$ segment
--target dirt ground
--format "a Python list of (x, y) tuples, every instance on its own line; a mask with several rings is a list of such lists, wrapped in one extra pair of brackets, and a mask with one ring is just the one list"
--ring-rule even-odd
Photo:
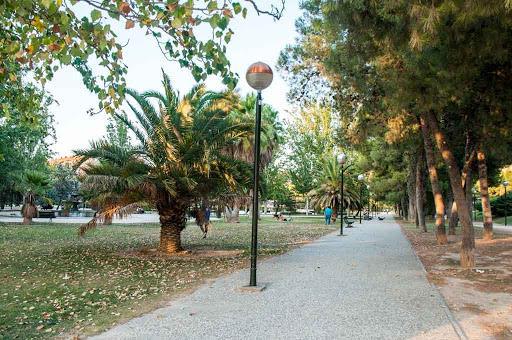
[(512, 339), (512, 235), (497, 234), (493, 241), (482, 241), (480, 228), (475, 230), (476, 238), (476, 267), (472, 270), (464, 270), (460, 269), (459, 254), (461, 236), (459, 229), (456, 236), (449, 236), (449, 244), (442, 246), (437, 245), (433, 231), (424, 234), (412, 224), (399, 221), (404, 231), (424, 265), (428, 273), (429, 280), (437, 286), (469, 339)]

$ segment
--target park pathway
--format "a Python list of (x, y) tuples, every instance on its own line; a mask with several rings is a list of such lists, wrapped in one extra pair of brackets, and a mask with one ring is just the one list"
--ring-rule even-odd
[(258, 274), (258, 280), (267, 284), (267, 289), (259, 293), (240, 292), (236, 289), (247, 283), (249, 271), (244, 270), (219, 279), (202, 287), (190, 295), (171, 302), (168, 306), (116, 327), (92, 339), (368, 339), (459, 339), (453, 320), (437, 290), (428, 283), (423, 268), (397, 224), (388, 215), (384, 221), (369, 221), (345, 231), (348, 236), (340, 237), (332, 234), (286, 254), (260, 263)]

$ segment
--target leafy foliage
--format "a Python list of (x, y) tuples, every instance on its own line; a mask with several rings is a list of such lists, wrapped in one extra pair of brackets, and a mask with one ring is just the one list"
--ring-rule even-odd
[(35, 86), (18, 79), (8, 83), (0, 83), (0, 117), (3, 117), (0, 126), (0, 203), (19, 203), (20, 196), (27, 191), (25, 177), (27, 171), (47, 173), (47, 160), (51, 154), (49, 148), (54, 135), (53, 124), (53, 118), (46, 108), (53, 100)]
[[(116, 28), (122, 24), (125, 29), (139, 28), (155, 39), (162, 52), (167, 58), (178, 61), (181, 66), (189, 69), (196, 80), (203, 80), (210, 74), (217, 74), (223, 78), (224, 83), (233, 87), (236, 83), (236, 75), (229, 70), (230, 64), (225, 55), (226, 47), (234, 33), (229, 26), (234, 16), (247, 17), (248, 7), (237, 1), (180, 1), (110, 0), (5, 0), (0, 3), (0, 24), (3, 28), (0, 33), (0, 83), (17, 80), (17, 70), (21, 68), (33, 70), (34, 76), (43, 83), (53, 77), (54, 73), (64, 65), (70, 65), (80, 72), (87, 88), (98, 95), (100, 108), (110, 112), (119, 107), (125, 95), (127, 68), (123, 61), (123, 46), (117, 37)], [(255, 1), (246, 1), (258, 14), (270, 15), (277, 19), (281, 17), (284, 1), (280, 7), (270, 4), (270, 10), (261, 9)], [(103, 69), (104, 73), (94, 74), (90, 65), (96, 61)], [(204, 40), (198, 31), (209, 30), (211, 34)]]

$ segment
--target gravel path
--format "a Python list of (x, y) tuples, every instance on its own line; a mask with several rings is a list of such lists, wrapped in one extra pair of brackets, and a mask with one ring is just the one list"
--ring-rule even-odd
[(236, 289), (246, 284), (248, 280), (248, 270), (240, 271), (203, 286), (192, 294), (174, 301), (165, 307), (116, 327), (92, 339), (440, 339), (459, 339), (451, 320), (451, 316), (437, 290), (427, 282), (423, 268), (397, 224), (387, 217), (385, 221), (370, 221), (346, 230), (347, 237), (331, 235), (281, 256), (259, 263), (258, 280), (267, 284), (267, 289), (259, 293), (240, 292)]

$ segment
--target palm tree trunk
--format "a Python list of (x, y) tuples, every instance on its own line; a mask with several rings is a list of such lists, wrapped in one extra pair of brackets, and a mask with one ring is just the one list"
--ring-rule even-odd
[(33, 193), (30, 192), (25, 195), (23, 205), (21, 210), (23, 218), (23, 224), (26, 225), (30, 225), (32, 222), (33, 217), (37, 217), (37, 207), (34, 202), (35, 198)]
[(106, 215), (105, 215), (103, 222), (103, 225), (112, 225), (113, 216), (110, 214)]
[(431, 186), (433, 194), (436, 213), (435, 227), (437, 243), (443, 245), (448, 243), (444, 219), (445, 209), (444, 201), (436, 167), (435, 164), (434, 151), (434, 147), (432, 143), (430, 130), (426, 122), (424, 117), (420, 117), (420, 122), (424, 143), (425, 153)]
[(487, 168), (486, 163), (485, 154), (481, 145), (479, 145), (477, 152), (478, 167), (479, 177), (479, 184), (480, 188), (482, 209), (483, 219), (483, 240), (489, 240), (493, 239), (493, 223), (492, 214), (489, 195), (488, 188), (488, 183)]
[(161, 230), (160, 233), (160, 241), (159, 250), (167, 254), (174, 254), (182, 251), (183, 249), (181, 243), (181, 233), (186, 225), (186, 213), (189, 206), (188, 202), (173, 200), (173, 203), (168, 200), (157, 202), (157, 207), (160, 217)]
[(439, 150), (447, 167), (454, 199), (457, 204), (459, 218), (461, 222), (463, 236), (460, 253), (460, 262), (462, 267), (467, 268), (473, 268), (475, 265), (474, 251), (475, 247), (474, 232), (464, 190), (462, 186), (462, 178), (459, 166), (452, 151), (449, 147), (444, 132), (440, 130), (437, 118), (433, 112), (429, 111), (427, 115), (427, 122), (431, 129), (437, 144)]
[(338, 213), (338, 204), (339, 204), (337, 199), (333, 199), (332, 201), (331, 208), (332, 208), (331, 223), (333, 223), (333, 225), (336, 221)]

